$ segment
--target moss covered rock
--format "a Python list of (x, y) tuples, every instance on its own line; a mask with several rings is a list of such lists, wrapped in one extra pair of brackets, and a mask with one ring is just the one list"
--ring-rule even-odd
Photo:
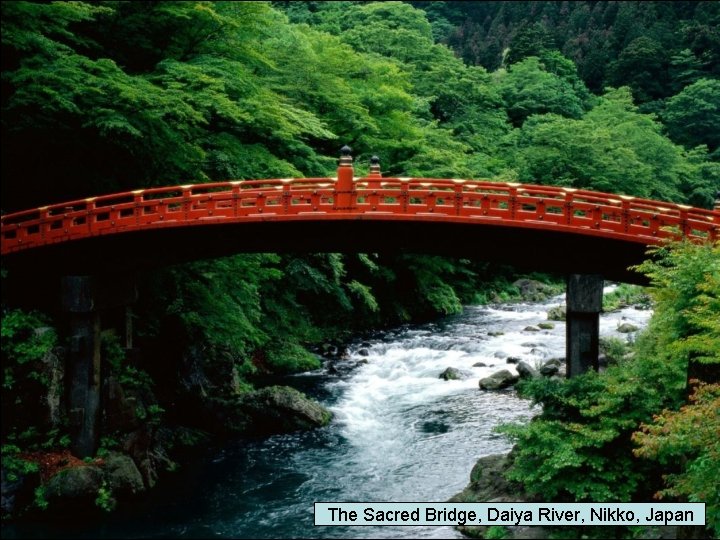
[(486, 378), (481, 379), (479, 382), (480, 389), (485, 390), (499, 390), (513, 385), (519, 381), (519, 377), (508, 370), (501, 370)]
[[(483, 457), (479, 459), (473, 468), (470, 475), (470, 482), (463, 491), (450, 498), (448, 502), (476, 503), (497, 502), (529, 502), (534, 500), (524, 492), (520, 484), (506, 480), (505, 474), (511, 465), (512, 461), (511, 455), (497, 454)], [(465, 536), (475, 538), (487, 538), (490, 527), (486, 526), (467, 525), (455, 527)], [(525, 538), (525, 536), (512, 535), (510, 530), (509, 538)]]
[(459, 380), (464, 378), (463, 374), (457, 368), (451, 367), (447, 367), (439, 376), (439, 378), (447, 381), (450, 380)]
[(502, 497), (508, 497), (514, 500), (524, 500), (524, 494), (520, 486), (505, 479), (504, 474), (511, 465), (507, 454), (497, 454), (480, 458), (471, 471), (469, 485), (461, 492), (452, 497), (448, 502), (485, 502)]
[(67, 502), (90, 499), (94, 500), (103, 481), (103, 475), (102, 471), (99, 467), (91, 465), (83, 466), (73, 467), (62, 470), (50, 478), (45, 487), (46, 498), (50, 501), (60, 499)]
[(113, 493), (120, 495), (132, 495), (144, 491), (145, 487), (143, 481), (142, 475), (133, 460), (127, 455), (115, 452), (113, 452), (105, 459), (105, 463), (103, 469), (106, 480)]
[(297, 390), (286, 386), (271, 386), (245, 394), (240, 400), (239, 405), (241, 412), (247, 417), (247, 430), (252, 433), (265, 435), (311, 429), (327, 425), (332, 417), (332, 413), (326, 408)]
[(546, 284), (536, 280), (526, 278), (522, 278), (514, 282), (512, 285), (517, 288), (521, 296), (524, 301), (535, 302), (543, 301), (557, 293), (554, 288)]
[(630, 323), (625, 322), (625, 323), (620, 324), (617, 328), (617, 332), (622, 333), (628, 333), (637, 332), (640, 328)]
[(554, 329), (555, 325), (552, 323), (542, 322), (537, 324), (537, 327), (541, 329), (548, 330)]
[(557, 306), (550, 309), (547, 313), (547, 319), (554, 321), (564, 321), (566, 318), (566, 306)]

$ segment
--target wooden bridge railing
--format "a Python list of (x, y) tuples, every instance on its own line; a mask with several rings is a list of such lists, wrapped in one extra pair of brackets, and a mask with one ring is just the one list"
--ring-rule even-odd
[(156, 228), (250, 221), (317, 219), (402, 219), (483, 223), (549, 230), (559, 230), (606, 237), (647, 244), (659, 243), (662, 239), (684, 236), (696, 241), (717, 240), (720, 236), (720, 212), (664, 202), (570, 188), (473, 180), (419, 178), (382, 178), (376, 165), (368, 177), (353, 178), (351, 160), (347, 159), (338, 169), (338, 178), (311, 178), (232, 181), (145, 189), (61, 203), (1, 216), (0, 230), (1, 251), (4, 255), (40, 246), (100, 235)]

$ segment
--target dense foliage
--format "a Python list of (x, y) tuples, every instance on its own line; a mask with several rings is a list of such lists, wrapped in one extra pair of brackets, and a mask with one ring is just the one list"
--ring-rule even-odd
[[(703, 80), (702, 86), (720, 77), (720, 42), (718, 31), (720, 12), (717, 3), (704, 1), (676, 2), (621, 2), (599, 1), (561, 2), (557, 1), (477, 2), (419, 2), (410, 2), (428, 13), (433, 33), (437, 39), (452, 46), (468, 63), (494, 70), (533, 56), (543, 56), (547, 51), (558, 50), (577, 65), (578, 74), (592, 92), (599, 93), (609, 86), (629, 85), (635, 98), (648, 111), (664, 112), (667, 99)], [(706, 143), (714, 151), (718, 146), (717, 90), (714, 90), (715, 113), (705, 119), (715, 125), (690, 144)], [(683, 131), (676, 140), (688, 142), (691, 136)]]
[(483, 302), (497, 298), (508, 299), (519, 292), (512, 284), (512, 270), (462, 259), (449, 259), (437, 256), (360, 254), (325, 254), (303, 255), (247, 254), (211, 261), (202, 261), (161, 271), (148, 276), (141, 285), (141, 297), (163, 300), (159, 302), (142, 302), (137, 312), (141, 340), (158, 339), (180, 354), (185, 348), (202, 343), (208, 358), (232, 358), (233, 367), (243, 378), (256, 373), (296, 371), (320, 366), (317, 358), (299, 347), (346, 339), (355, 332), (460, 312), (463, 304)]
[[(710, 205), (720, 180), (717, 164), (707, 158), (718, 145), (718, 89), (712, 49), (693, 48), (690, 58), (703, 58), (695, 76), (682, 76), (659, 113), (667, 127), (632, 103), (639, 100), (628, 69), (610, 84), (633, 89), (592, 96), (575, 64), (551, 38), (488, 67), (465, 65), (449, 48), (434, 41), (439, 18), (457, 22), (458, 14), (500, 10), (496, 17), (528, 18), (527, 10), (558, 11), (558, 3), (488, 3), (483, 7), (442, 3), (425, 12), (404, 3), (277, 3), (289, 14), (263, 2), (70, 2), (38, 3), (13, 1), (2, 4), (3, 115), (2, 206), (7, 210), (119, 190), (184, 181), (331, 174), (339, 145), (350, 143), (361, 160), (378, 152), (388, 173), (447, 177), (480, 176), (589, 187)], [(708, 26), (718, 10), (700, 5), (689, 15), (677, 8), (678, 17)], [(512, 23), (506, 32), (511, 52), (519, 48)], [(582, 2), (569, 9), (576, 13), (588, 8)], [(683, 147), (670, 142), (663, 133), (669, 133)], [(629, 8), (614, 8), (621, 19)]]
[[(717, 385), (702, 385), (695, 390), (689, 404), (685, 405), (688, 365), (697, 362), (709, 367), (708, 372), (720, 377), (720, 245), (700, 246), (687, 243), (665, 247), (655, 251), (656, 258), (640, 266), (653, 282), (648, 290), (656, 309), (649, 326), (638, 341), (634, 357), (611, 366), (603, 373), (592, 373), (566, 380), (534, 380), (521, 387), (521, 393), (544, 406), (541, 415), (527, 425), (506, 426), (505, 431), (517, 441), (516, 456), (509, 478), (523, 483), (527, 490), (547, 500), (606, 501), (646, 501), (656, 492), (663, 496), (681, 496), (708, 503), (707, 522), (717, 531), (720, 506), (716, 471), (720, 469), (720, 454), (718, 447), (718, 406)], [(658, 482), (662, 475), (666, 475), (667, 487)]]
[(17, 428), (22, 432), (43, 421), (37, 396), (46, 394), (48, 387), (53, 383), (48, 376), (48, 370), (42, 363), (57, 344), (57, 334), (46, 317), (35, 312), (28, 313), (16, 309), (5, 311), (2, 316), (1, 335), (2, 367), (2, 431), (4, 440), (10, 426)]
[(667, 407), (677, 407), (682, 402), (685, 379), (684, 365), (663, 365), (653, 359), (636, 358), (628, 362), (609, 367), (602, 375), (592, 373), (564, 381), (539, 379), (523, 386), (521, 394), (543, 405), (543, 412), (537, 420), (526, 425), (508, 427), (504, 430), (517, 441), (517, 456), (509, 478), (522, 482), (530, 493), (540, 495), (544, 500), (583, 501), (620, 501), (647, 500), (647, 478), (651, 477), (652, 466), (634, 459), (630, 435), (642, 422), (650, 420), (655, 412)]
[[(707, 503), (706, 518), (716, 537), (720, 534), (720, 487), (717, 481), (717, 472), (720, 465), (720, 440), (718, 436), (720, 429), (720, 385), (700, 383), (694, 390), (689, 403), (676, 411), (666, 410), (661, 414), (655, 416), (652, 424), (643, 424), (642, 430), (633, 434), (633, 440), (640, 445), (635, 451), (636, 456), (658, 460), (665, 466), (675, 471), (665, 477), (667, 486), (656, 495), (662, 498), (671, 497), (683, 497), (693, 502), (703, 502)], [(678, 460), (686, 463), (678, 472), (674, 465)]]

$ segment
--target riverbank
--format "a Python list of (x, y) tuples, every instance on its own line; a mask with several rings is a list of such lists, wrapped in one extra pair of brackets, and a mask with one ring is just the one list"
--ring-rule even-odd
[[(265, 327), (275, 325), (271, 318), (250, 328), (232, 343), (214, 343), (228, 331), (227, 322), (236, 319), (210, 310), (206, 320), (197, 319), (198, 313), (165, 313), (141, 304), (135, 315), (140, 320), (134, 349), (123, 348), (117, 329), (110, 325), (102, 331), (102, 414), (96, 428), (100, 436), (96, 454), (83, 460), (68, 453), (72, 423), (80, 421), (78, 412), (67, 411), (65, 368), (68, 346), (48, 318), (38, 313), (4, 309), (3, 326), (4, 389), (3, 394), (3, 445), (2, 506), (3, 518), (40, 518), (82, 510), (108, 512), (155, 487), (161, 477), (174, 472), (181, 462), (189, 461), (197, 448), (229, 441), (240, 436), (269, 435), (322, 426), (329, 422), (329, 413), (291, 390), (265, 387), (282, 384), (288, 373), (326, 366), (329, 374), (367, 360), (363, 358), (347, 363), (347, 345), (337, 333), (342, 321), (324, 322), (313, 331), (312, 353), (298, 342), (308, 330), (294, 327), (288, 335), (248, 351), (248, 346)], [(423, 320), (439, 314), (423, 298), (400, 291), (378, 306), (389, 313), (399, 309), (402, 317)], [(513, 285), (499, 277), (486, 287), (494, 296), (542, 298), (555, 289), (550, 284), (523, 278)], [(399, 314), (364, 321), (365, 331), (398, 321)], [(301, 310), (323, 321), (320, 308), (309, 302)], [(250, 257), (224, 260), (235, 265), (255, 261)], [(148, 278), (154, 295), (162, 294), (155, 278)], [(413, 258), (416, 265), (434, 262), (435, 258)], [(411, 272), (403, 278), (408, 285), (417, 280)], [(302, 259), (294, 259), (292, 264), (305, 264), (308, 271), (312, 268)], [(458, 300), (451, 287), (442, 293)], [(176, 281), (175, 270), (165, 274)]]
[[(515, 373), (517, 364), (507, 363), (508, 358), (519, 357), (532, 364), (559, 355), (564, 350), (563, 321), (555, 321), (552, 329), (525, 330), (547, 321), (547, 311), (563, 302), (560, 296), (546, 302), (467, 307), (464, 313), (428, 324), (402, 327), (369, 335), (349, 344), (346, 352), (332, 350), (334, 358), (325, 360), (323, 369), (289, 377), (284, 381), (314, 397), (332, 412), (335, 420), (325, 429), (227, 443), (171, 473), (165, 473), (158, 485), (135, 501), (123, 500), (113, 513), (96, 519), (97, 525), (121, 535), (216, 535), (237, 537), (356, 536), (359, 531), (312, 528), (312, 500), (408, 500), (445, 500), (462, 489), (467, 482), (467, 474), (479, 456), (509, 451), (509, 441), (493, 431), (496, 426), (507, 421), (527, 421), (535, 412), (511, 390), (481, 391), (477, 381), (505, 368)], [(363, 532), (369, 535), (423, 537), (458, 535), (451, 528), (410, 530), (381, 528)], [(614, 332), (624, 315), (618, 312), (602, 325)], [(63, 527), (37, 524), (43, 535), (59, 535)], [(462, 378), (445, 380), (438, 377), (449, 367), (457, 368)], [(645, 316), (646, 312), (632, 310), (627, 314)], [(75, 527), (71, 534), (91, 534)], [(201, 444), (208, 447), (212, 444), (207, 438)]]

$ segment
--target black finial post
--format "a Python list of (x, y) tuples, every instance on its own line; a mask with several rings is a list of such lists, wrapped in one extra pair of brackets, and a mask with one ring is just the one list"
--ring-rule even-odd
[(347, 145), (345, 145), (340, 149), (341, 155), (339, 162), (339, 166), (351, 166), (353, 162), (351, 153), (353, 149)]
[(380, 174), (381, 171), (380, 166), (380, 160), (378, 156), (377, 155), (373, 155), (370, 159), (370, 173), (373, 174)]
[(341, 155), (337, 172), (337, 180), (335, 184), (335, 191), (333, 197), (335, 210), (350, 211), (354, 208), (355, 191), (354, 190), (354, 175), (353, 162), (351, 154), (352, 149), (346, 145), (341, 148)]

